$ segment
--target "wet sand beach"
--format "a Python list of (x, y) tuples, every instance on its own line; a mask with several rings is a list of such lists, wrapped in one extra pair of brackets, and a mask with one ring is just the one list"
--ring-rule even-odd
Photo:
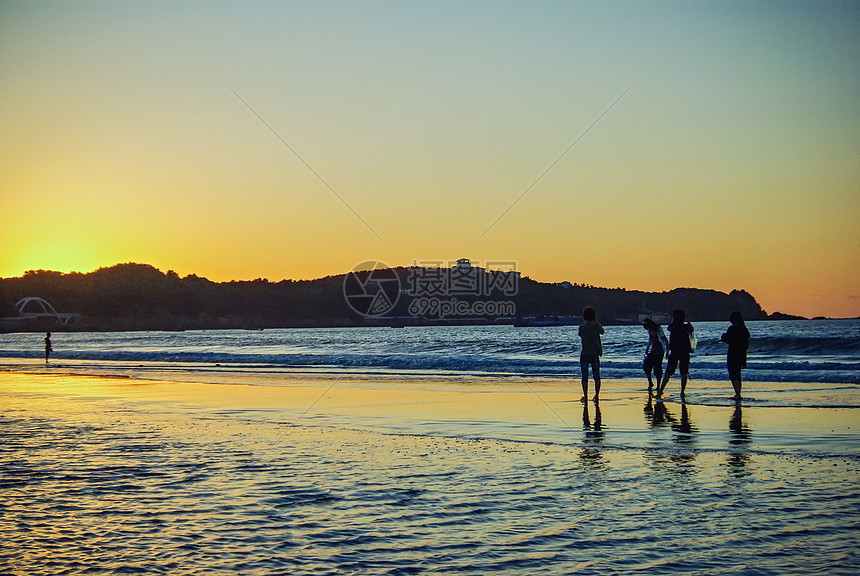
[(857, 408), (744, 405), (680, 404), (670, 395), (665, 403), (650, 403), (638, 383), (605, 381), (600, 403), (579, 403), (578, 383), (571, 381), (472, 382), (406, 381), (366, 378), (295, 378), (268, 385), (162, 382), (117, 378), (0, 372), (0, 420), (5, 438), (0, 453), (0, 540), (0, 572), (12, 574), (145, 573), (340, 574), (603, 574), (612, 573), (721, 574), (855, 574), (860, 566), (860, 421)]

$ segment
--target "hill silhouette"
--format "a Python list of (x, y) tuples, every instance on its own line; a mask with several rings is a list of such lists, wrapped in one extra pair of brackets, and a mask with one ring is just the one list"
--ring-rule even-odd
[[(643, 311), (664, 313), (676, 308), (684, 308), (693, 321), (726, 320), (731, 311), (740, 310), (748, 320), (767, 318), (767, 314), (750, 294), (741, 289), (727, 294), (713, 290), (682, 288), (659, 293), (565, 283), (559, 284), (541, 283), (518, 275), (515, 289), (505, 294), (457, 294), (455, 299), (462, 304), (491, 300), (514, 304), (515, 312), (505, 308), (506, 314), (416, 314), (415, 302), (419, 295), (414, 289), (415, 275), (443, 275), (448, 269), (391, 268), (400, 285), (399, 297), (395, 292), (396, 304), (379, 317), (367, 317), (357, 312), (345, 296), (345, 274), (310, 280), (272, 282), (262, 278), (249, 281), (214, 282), (193, 274), (180, 278), (173, 270), (165, 273), (148, 264), (124, 263), (87, 273), (63, 273), (43, 270), (29, 271), (20, 277), (0, 279), (0, 317), (16, 317), (15, 303), (26, 296), (38, 296), (51, 302), (58, 311), (81, 314), (63, 329), (83, 331), (214, 329), (296, 327), (323, 327), (403, 324), (516, 323), (541, 315), (556, 317), (577, 317), (585, 305), (595, 306), (603, 323), (636, 322)], [(3, 322), (2, 330), (43, 330), (49, 319), (38, 322)], [(350, 279), (361, 284), (371, 272), (358, 272)], [(443, 300), (452, 296), (446, 293), (437, 296)]]

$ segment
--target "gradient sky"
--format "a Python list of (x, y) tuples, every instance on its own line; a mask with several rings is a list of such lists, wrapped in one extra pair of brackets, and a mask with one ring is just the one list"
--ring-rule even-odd
[[(531, 279), (660, 291), (682, 286), (751, 292), (768, 312), (860, 317), (860, 2), (394, 2), (4, 2), (0, 6), (0, 277), (17, 276), (32, 268), (83, 272), (129, 260), (217, 280), (307, 278), (343, 273), (368, 258), (399, 266), (428, 260), (510, 260)], [(630, 86), (631, 90), (480, 239), (480, 235)], [(279, 138), (283, 139), (321, 178), (317, 177)]]

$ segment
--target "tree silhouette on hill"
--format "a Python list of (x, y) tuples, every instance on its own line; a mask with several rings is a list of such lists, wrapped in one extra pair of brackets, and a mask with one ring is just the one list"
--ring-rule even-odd
[[(26, 296), (39, 296), (49, 301), (59, 310), (82, 314), (68, 328), (80, 330), (120, 330), (296, 327), (305, 326), (361, 326), (372, 322), (353, 311), (345, 300), (343, 289), (345, 275), (330, 276), (314, 280), (272, 282), (266, 279), (247, 281), (214, 282), (193, 274), (181, 278), (174, 271), (162, 272), (149, 264), (123, 263), (86, 273), (65, 273), (43, 270), (28, 271), (21, 277), (0, 279), (0, 317), (16, 316), (15, 302)], [(767, 317), (753, 296), (740, 289), (728, 294), (712, 290), (684, 288), (658, 293), (566, 283), (560, 284), (540, 283), (524, 277), (519, 280), (516, 294), (504, 297), (514, 301), (518, 316), (545, 314), (576, 317), (586, 304), (596, 307), (604, 321), (635, 321), (640, 310), (665, 311), (683, 307), (694, 320), (725, 320), (731, 311), (738, 310), (750, 321)], [(408, 316), (409, 295), (403, 295), (391, 315)], [(395, 268), (403, 287), (408, 286), (409, 268)], [(500, 321), (486, 316), (485, 321)]]

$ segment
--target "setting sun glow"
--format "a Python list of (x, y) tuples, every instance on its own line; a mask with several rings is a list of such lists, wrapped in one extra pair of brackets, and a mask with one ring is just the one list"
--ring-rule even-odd
[(682, 286), (751, 292), (768, 312), (860, 317), (860, 18), (860, 4), (803, 2), (638, 3), (630, 2), (455, 3), (387, 2), (177, 3), (5, 3), (0, 9), (0, 211), (0, 277), (18, 276), (33, 268), (84, 272), (130, 260), (216, 280), (312, 278), (345, 272), (371, 258), (397, 266), (423, 260), (514, 260), (522, 273), (536, 280), (662, 291)]

